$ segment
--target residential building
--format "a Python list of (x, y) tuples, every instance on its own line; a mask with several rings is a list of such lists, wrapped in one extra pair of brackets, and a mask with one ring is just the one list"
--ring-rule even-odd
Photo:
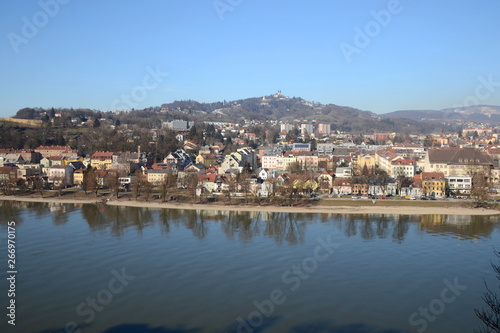
[(283, 170), (283, 152), (280, 150), (265, 150), (261, 158), (261, 162), (262, 166), (263, 169), (278, 170)]
[(74, 171), (74, 170), (71, 166), (57, 165), (56, 166), (52, 166), (47, 169), (47, 175), (49, 178), (49, 182), (54, 183), (54, 184), (62, 182), (62, 184), (67, 185), (73, 185), (74, 181), (73, 177)]
[(356, 184), (352, 184), (352, 194), (355, 195), (368, 195), (369, 185), (370, 184), (364, 183), (354, 183)]
[(323, 155), (332, 155), (335, 148), (334, 144), (332, 143), (319, 143), (318, 142), (317, 147), (318, 154)]
[(39, 146), (39, 147), (35, 149), (35, 152), (39, 153), (44, 157), (58, 156), (67, 157), (77, 156), (78, 154), (76, 149), (73, 149), (69, 146)]
[(319, 187), (322, 192), (328, 193), (332, 193), (333, 189), (333, 183), (336, 175), (327, 171), (323, 171), (318, 177), (318, 181)]
[(311, 151), (311, 145), (308, 143), (293, 143), (292, 146), (292, 152), (307, 152)]
[(404, 157), (396, 152), (394, 149), (384, 149), (376, 152), (375, 157), (375, 163), (378, 167), (379, 168), (384, 171), (388, 174), (392, 174), (391, 168), (392, 166), (392, 162), (397, 160), (399, 159), (403, 159)]
[(17, 173), (18, 167), (12, 166), (8, 166), (4, 167), (0, 167), (0, 182), (2, 183), (9, 182), (13, 182), (17, 180)]
[(8, 153), (6, 154), (0, 154), (0, 166), (4, 166), (10, 164), (22, 164), (26, 162), (20, 153)]
[(484, 153), (477, 149), (473, 148), (450, 148), (446, 149), (429, 149), (425, 158), (424, 165), (424, 172), (441, 172), (446, 176), (472, 176), (478, 172), (483, 172), (487, 175), (493, 167), (493, 160), (488, 154)]
[(94, 152), (96, 153), (92, 154), (91, 161), (91, 167), (95, 169), (101, 170), (105, 170), (110, 169), (113, 162), (113, 157), (114, 153), (112, 152)]
[(171, 174), (171, 170), (159, 169), (149, 169), (147, 175), (147, 181), (155, 185), (157, 185), (164, 181), (169, 174)]
[(29, 149), (0, 149), (0, 157), (5, 157), (5, 155), (10, 154), (20, 154), (24, 161), (28, 163), (39, 163), (39, 162), (41, 158), (41, 154)]
[(303, 136), (308, 135), (310, 136), (314, 134), (314, 128), (312, 124), (306, 123), (300, 125), (300, 134)]
[(351, 195), (352, 193), (352, 189), (351, 184), (352, 186), (351, 180), (346, 178), (335, 178), (333, 182), (332, 194), (339, 195), (339, 196), (344, 195)]
[(422, 172), (420, 175), (421, 182), (424, 195), (429, 196), (444, 196), (446, 189), (446, 181), (445, 176), (443, 172)]
[(311, 151), (307, 152), (302, 152), (295, 154), (296, 160), (301, 166), (303, 170), (317, 170), (318, 168), (318, 155), (314, 152), (309, 152)]
[(292, 124), (286, 123), (284, 124), (280, 124), (280, 131), (283, 132), (287, 132), (287, 133), (293, 130), (296, 127)]
[(466, 194), (470, 194), (472, 187), (472, 177), (464, 176), (465, 177), (455, 176), (448, 176), (450, 177), (446, 177), (447, 184), (449, 191), (450, 189), (450, 194), (455, 195)]
[(390, 172), (389, 176), (395, 178), (400, 177), (413, 178), (416, 172), (416, 164), (414, 160), (404, 159), (398, 159), (396, 160), (391, 162), (391, 165)]
[(167, 163), (173, 165), (175, 164), (179, 170), (184, 170), (185, 167), (192, 163), (192, 161), (188, 153), (183, 149), (177, 149), (176, 151), (169, 154), (163, 161), (163, 163)]
[(171, 129), (175, 131), (182, 131), (189, 130), (193, 125), (194, 127), (194, 121), (176, 120), (172, 120), (174, 121), (164, 122), (162, 123), (162, 127)]
[(337, 167), (335, 173), (336, 178), (351, 178), (353, 174), (353, 168), (351, 167)]
[(355, 160), (357, 162), (355, 163), (358, 171), (360, 173), (366, 168), (367, 172), (375, 169), (376, 165), (375, 159), (375, 155), (373, 154), (363, 154), (358, 156)]
[(329, 135), (331, 132), (331, 125), (329, 124), (320, 123), (319, 125), (318, 123), (318, 133), (320, 134)]
[(83, 184), (84, 176), (84, 174), (85, 170), (81, 169), (77, 169), (79, 170), (74, 170), (73, 175), (73, 182), (75, 185), (79, 185)]

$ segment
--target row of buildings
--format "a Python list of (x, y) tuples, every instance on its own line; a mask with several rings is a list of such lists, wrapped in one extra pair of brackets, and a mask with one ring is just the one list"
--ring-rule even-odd
[[(243, 147), (225, 155), (223, 144), (196, 147), (192, 150), (179, 149), (162, 157), (141, 153), (140, 147), (134, 152), (99, 152), (83, 157), (68, 146), (42, 146), (32, 150), (0, 149), (0, 182), (29, 181), (40, 176), (49, 184), (77, 185), (83, 183), (85, 171), (89, 166), (101, 177), (100, 184), (104, 185), (106, 176), (112, 173), (119, 174), (123, 185), (132, 182), (137, 175), (154, 185), (159, 185), (169, 175), (175, 175), (180, 188), (186, 187), (184, 180), (187, 174), (196, 174), (200, 191), (210, 193), (219, 193), (227, 190), (231, 181), (239, 174), (244, 173), (253, 191), (265, 196), (277, 186), (286, 186), (309, 192), (313, 191), (336, 195), (402, 195), (421, 196), (469, 195), (477, 180), (476, 175), (482, 174), (489, 190), (495, 190), (499, 187), (500, 171), (498, 167), (500, 148), (488, 145), (485, 149), (452, 147), (426, 148), (416, 145), (379, 146), (375, 145), (340, 145), (326, 142), (317, 144), (315, 150), (310, 143), (277, 144), (255, 149)], [(241, 186), (233, 191), (241, 190)]]

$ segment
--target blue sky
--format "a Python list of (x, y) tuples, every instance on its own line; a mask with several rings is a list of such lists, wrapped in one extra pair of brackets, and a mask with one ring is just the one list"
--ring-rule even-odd
[(0, 13), (0, 116), (12, 116), (22, 107), (82, 107), (105, 110), (130, 106), (141, 108), (184, 99), (210, 102), (268, 95), (280, 90), (286, 95), (323, 103), (333, 103), (381, 113), (404, 109), (436, 109), (478, 103), (500, 105), (500, 1), (426, 0), (357, 1), (323, 0), (310, 1), (284, 0), (177, 0), (124, 1), (106, 0), (41, 0), (37, 1), (3, 1)]

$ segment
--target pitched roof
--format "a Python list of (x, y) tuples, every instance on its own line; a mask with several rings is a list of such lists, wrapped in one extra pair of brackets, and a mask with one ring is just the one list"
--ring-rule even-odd
[(424, 180), (440, 180), (444, 181), (445, 179), (444, 173), (442, 172), (422, 172), (421, 175), (421, 179)]
[(336, 178), (333, 182), (333, 186), (351, 186), (351, 181), (350, 179), (346, 179)]
[(391, 164), (394, 165), (414, 165), (415, 161), (410, 159), (397, 159), (399, 160), (392, 161)]
[(487, 155), (483, 153), (479, 150), (474, 148), (458, 148), (456, 149), (432, 149), (428, 150), (428, 154), (429, 162), (433, 164), (464, 164), (471, 163), (483, 165), (485, 164), (488, 165), (493, 163), (492, 159)]
[(98, 157), (110, 158), (112, 157), (114, 153), (112, 152), (94, 152), (96, 153), (92, 154), (92, 158), (100, 158)]
[(217, 177), (217, 175), (215, 174), (204, 174), (200, 175), (199, 178), (198, 178), (200, 182), (210, 182), (212, 183), (216, 181)]
[(73, 151), (70, 146), (40, 146), (35, 150), (64, 150)]

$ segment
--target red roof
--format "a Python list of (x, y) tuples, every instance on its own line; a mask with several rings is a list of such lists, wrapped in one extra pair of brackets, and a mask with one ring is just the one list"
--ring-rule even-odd
[(410, 159), (399, 159), (394, 161), (390, 164), (399, 165), (414, 165), (415, 161)]
[(424, 180), (440, 180), (444, 181), (445, 179), (444, 173), (440, 172), (422, 172), (421, 175), (421, 179)]
[(74, 150), (69, 146), (40, 146), (35, 150)]
[(333, 186), (351, 186), (351, 181), (350, 179), (336, 178), (333, 183)]
[(95, 152), (92, 156), (92, 158), (96, 158), (101, 157), (111, 158), (112, 157), (114, 153), (112, 152)]
[(215, 174), (204, 174), (199, 176), (199, 182), (209, 182), (214, 183), (216, 181), (217, 175)]

